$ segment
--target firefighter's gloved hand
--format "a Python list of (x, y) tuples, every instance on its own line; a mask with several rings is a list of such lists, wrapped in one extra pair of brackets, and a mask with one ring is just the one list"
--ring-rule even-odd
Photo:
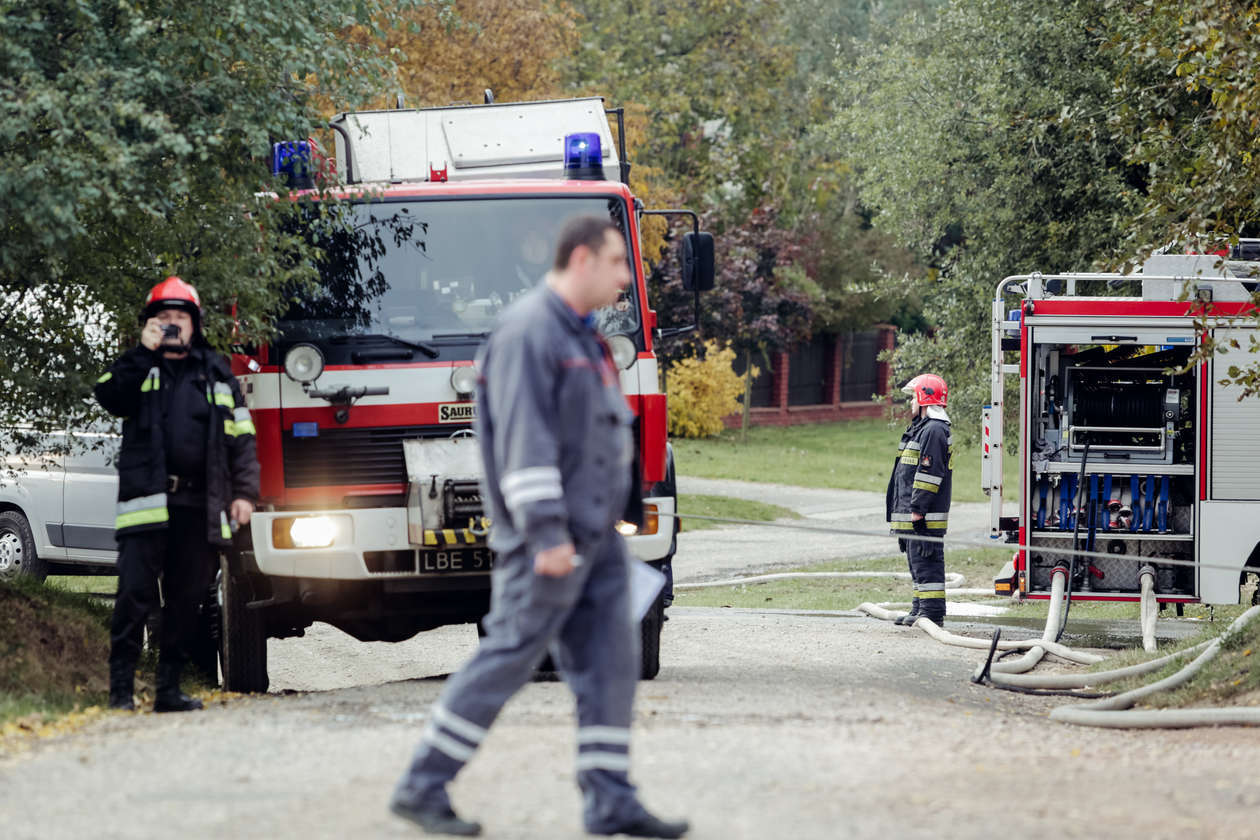
[(914, 533), (920, 535), (927, 535), (926, 519), (921, 516), (917, 519), (912, 517), (911, 523)]

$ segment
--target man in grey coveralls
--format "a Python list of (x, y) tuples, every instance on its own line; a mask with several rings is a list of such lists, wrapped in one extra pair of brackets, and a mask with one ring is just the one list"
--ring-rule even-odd
[(577, 777), (583, 795), (585, 828), (593, 834), (676, 838), (687, 832), (688, 823), (662, 821), (643, 808), (628, 777), (630, 729), (639, 665), (639, 635), (629, 600), (630, 554), (614, 527), (624, 510), (631, 488), (632, 416), (606, 345), (594, 328), (593, 310), (614, 303), (631, 278), (624, 234), (606, 218), (586, 216), (569, 221), (560, 235), (554, 266), (545, 283), (511, 305), (481, 352), (476, 424), (485, 470), (483, 492), (493, 524), (490, 543), (497, 556), (485, 636), (475, 656), (446, 683), (410, 766), (395, 790), (390, 810), (432, 833), (477, 835), (481, 825), (460, 819), (452, 809), (445, 786), (472, 757), (505, 702), (529, 680), (548, 648), (577, 701)]

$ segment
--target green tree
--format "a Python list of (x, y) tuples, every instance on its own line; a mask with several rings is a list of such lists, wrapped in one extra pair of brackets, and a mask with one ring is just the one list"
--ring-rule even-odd
[[(1160, 246), (1185, 247), (1212, 252), (1242, 237), (1260, 235), (1260, 156), (1257, 152), (1257, 130), (1260, 125), (1260, 92), (1256, 68), (1260, 66), (1260, 5), (1236, 0), (1188, 0), (1184, 2), (1120, 0), (1111, 6), (1118, 30), (1108, 47), (1120, 57), (1114, 114), (1117, 141), (1127, 148), (1130, 162), (1142, 168), (1148, 182), (1140, 205), (1117, 249), (1116, 261), (1137, 258)], [(1224, 378), (1243, 386), (1246, 397), (1260, 392), (1260, 342), (1231, 342), (1232, 346), (1219, 348), (1210, 339), (1202, 345), (1199, 358), (1222, 349), (1232, 352)]]
[(784, 98), (791, 95), (792, 57), (783, 40), (782, 0), (702, 0), (686, 4), (655, 0), (631, 4), (616, 0), (570, 0), (579, 20), (578, 48), (565, 63), (570, 89), (607, 95), (615, 104), (638, 104), (646, 107), (650, 128), (635, 151), (635, 158), (663, 169), (689, 201), (701, 201), (708, 207), (738, 206), (735, 217), (742, 217), (763, 198), (778, 139), (786, 128), (781, 113)]
[[(167, 273), (178, 273), (199, 287), (210, 338), (222, 348), (234, 331), (243, 342), (266, 335), (271, 316), (284, 304), (280, 289), (313, 276), (308, 261), (316, 252), (285, 232), (293, 204), (257, 196), (261, 190), (284, 189), (268, 175), (272, 141), (312, 136), (322, 125), (319, 103), (356, 104), (380, 93), (394, 66), (380, 49), (347, 41), (341, 34), (351, 25), (381, 30), (397, 13), (424, 1), (268, 0), (229, 4), (192, 0), (11, 0), (0, 18), (0, 223), (6, 245), (0, 251), (0, 380), (5, 390), (0, 426), (11, 430), (19, 423), (38, 431), (78, 425), (92, 413), (89, 388), (111, 356), (136, 337), (136, 315), (149, 287)], [(7, 441), (4, 448), (32, 443), (29, 437)]]
[[(1068, 0), (1057, 4), (1034, 0), (954, 0), (930, 18), (913, 15), (863, 49), (855, 65), (836, 65), (843, 106), (831, 125), (831, 138), (845, 151), (857, 174), (861, 203), (877, 211), (874, 224), (934, 266), (922, 290), (924, 312), (936, 329), (902, 337), (894, 362), (898, 381), (927, 370), (942, 373), (951, 385), (951, 406), (961, 418), (974, 417), (988, 396), (986, 366), (975, 362), (989, 350), (988, 303), (995, 285), (1003, 276), (1036, 270), (1084, 270), (1112, 251), (1140, 200), (1141, 171), (1127, 165), (1108, 123), (1117, 68), (1115, 54), (1101, 51), (1110, 38), (1109, 5), (1105, 0)], [(963, 421), (957, 425), (962, 434), (975, 434), (976, 424)]]

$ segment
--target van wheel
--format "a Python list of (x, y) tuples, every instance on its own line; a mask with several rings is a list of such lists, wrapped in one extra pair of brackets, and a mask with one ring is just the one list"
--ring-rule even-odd
[(48, 574), (48, 562), (37, 557), (35, 542), (27, 519), (21, 512), (14, 510), (0, 511), (0, 579), (12, 579), (22, 575), (42, 582)]
[(220, 658), (224, 690), (243, 693), (265, 693), (269, 686), (267, 667), (267, 636), (264, 616), (260, 610), (251, 610), (247, 606), (252, 594), (248, 580), (242, 575), (233, 573), (228, 558), (225, 554), (221, 559), (218, 583), (218, 596), (220, 612)]

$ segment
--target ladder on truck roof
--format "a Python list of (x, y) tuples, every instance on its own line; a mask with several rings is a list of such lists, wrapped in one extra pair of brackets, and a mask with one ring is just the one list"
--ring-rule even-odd
[(564, 136), (584, 132), (599, 134), (605, 171), (611, 176), (621, 168), (607, 116), (610, 112), (620, 117), (619, 110), (606, 111), (602, 97), (562, 100), (338, 113), (328, 124), (335, 134), (337, 169), (346, 184), (434, 181), (459, 181), (490, 178), (529, 178), (560, 179), (564, 177)]

